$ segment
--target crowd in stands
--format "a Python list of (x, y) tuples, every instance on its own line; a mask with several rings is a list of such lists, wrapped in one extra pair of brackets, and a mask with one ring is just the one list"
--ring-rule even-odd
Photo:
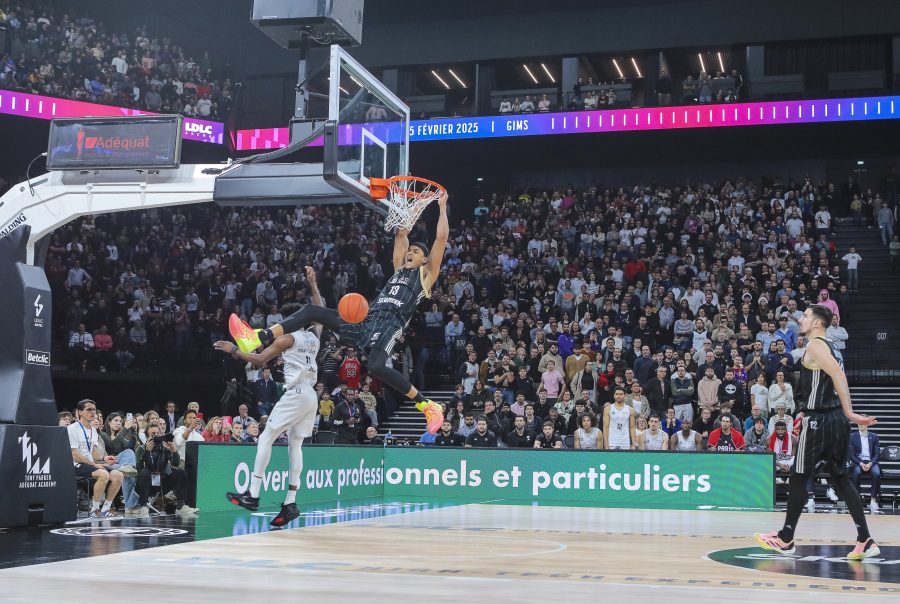
[[(78, 402), (73, 411), (59, 412), (59, 426), (66, 427), (71, 447), (75, 473), (79, 479), (94, 479), (90, 518), (113, 518), (120, 515), (114, 504), (121, 488), (122, 508), (126, 517), (148, 517), (150, 502), (162, 498), (157, 505), (165, 507), (167, 493), (173, 493), (175, 513), (179, 515), (192, 515), (200, 511), (186, 504), (188, 479), (184, 467), (185, 443), (192, 440), (217, 440), (214, 427), (221, 425), (221, 418), (213, 418), (201, 434), (198, 428), (197, 412), (191, 405), (176, 425), (172, 420), (171, 427), (154, 412), (134, 415), (130, 413), (112, 412), (105, 416), (94, 400), (86, 399)], [(170, 403), (166, 408), (173, 409), (175, 403)]]
[(149, 31), (144, 25), (131, 32), (114, 31), (99, 20), (81, 13), (75, 5), (49, 0), (31, 0), (27, 2), (0, 3), (0, 87), (24, 92), (138, 109), (159, 113), (178, 113), (203, 119), (221, 120), (228, 114), (233, 103), (232, 82), (215, 76), (208, 53), (194, 58), (177, 42)]
[(516, 96), (513, 101), (505, 97), (500, 103), (499, 110), (499, 114), (518, 113), (533, 113), (538, 112), (545, 113), (551, 110), (551, 102), (546, 94), (542, 94), (540, 99), (536, 102), (530, 95), (526, 95), (522, 101)]
[[(591, 76), (586, 81), (579, 76), (571, 91), (566, 91), (558, 103), (551, 101), (546, 94), (531, 96), (502, 98), (498, 110), (499, 114), (512, 114), (543, 113), (559, 109), (584, 110), (609, 109), (624, 105), (630, 106), (628, 97), (623, 101), (616, 93), (615, 83), (595, 82)], [(736, 68), (729, 73), (718, 71), (713, 76), (703, 70), (696, 78), (690, 74), (681, 82), (680, 104), (733, 103), (744, 99), (745, 93), (743, 77)], [(662, 106), (673, 104), (673, 83), (668, 72), (663, 70), (657, 80), (655, 90), (657, 105)], [(654, 91), (646, 91), (647, 96)]]
[[(827, 306), (835, 316), (827, 333), (842, 351), (849, 336), (841, 324), (849, 310), (848, 269), (856, 269), (855, 250), (838, 250), (831, 240), (835, 224), (828, 208), (847, 207), (831, 186), (807, 181), (800, 183), (755, 183), (743, 180), (679, 187), (651, 186), (524, 193), (517, 197), (495, 198), (477, 207), (475, 221), (456, 236), (449, 263), (448, 294), (423, 316), (436, 337), (443, 323), (444, 346), (428, 352), (446, 358), (459, 380), (444, 432), (480, 439), (480, 415), (497, 442), (519, 442), (518, 416), (524, 417), (524, 430), (537, 440), (548, 420), (556, 436), (568, 437), (576, 448), (585, 440), (613, 449), (610, 405), (617, 402), (633, 409), (634, 430), (626, 428), (626, 448), (688, 448), (781, 450), (780, 429), (793, 432), (798, 363), (805, 345), (797, 326), (804, 309), (813, 302)], [(869, 197), (874, 207), (892, 209), (878, 195)]]
[[(441, 278), (394, 353), (393, 364), (426, 389), (426, 375), (446, 370), (459, 385), (447, 409), (449, 433), (469, 437), (484, 416), (487, 430), (501, 445), (511, 439), (520, 415), (536, 441), (548, 420), (555, 436), (604, 446), (604, 413), (619, 389), (635, 412), (630, 446), (647, 446), (643, 431), (651, 429), (651, 448), (660, 440), (650, 425), (655, 415), (672, 446), (699, 435), (702, 448), (727, 416), (738, 438), (724, 439), (737, 449), (743, 440), (766, 449), (780, 420), (790, 429), (795, 408), (797, 361), (805, 345), (796, 323), (806, 306), (818, 301), (835, 313), (829, 334), (842, 350), (848, 337), (841, 323), (848, 313), (847, 250), (838, 250), (831, 239), (835, 223), (828, 208), (848, 207), (830, 184), (735, 181), (712, 183), (525, 191), (481, 200), (471, 215), (455, 215)], [(55, 323), (73, 369), (123, 371), (177, 363), (224, 363), (227, 379), (243, 385), (251, 416), (262, 419), (276, 402), (281, 372), (277, 361), (270, 368), (276, 385), (257, 386), (268, 377), (213, 354), (210, 343), (225, 337), (227, 316), (234, 311), (259, 328), (281, 321), (279, 304), (308, 301), (302, 266), (314, 265), (326, 305), (333, 307), (344, 293), (355, 290), (371, 298), (390, 272), (391, 241), (375, 215), (354, 206), (275, 208), (195, 207), (86, 217), (53, 234), (46, 268), (55, 296)], [(366, 433), (391, 413), (398, 400), (365, 374), (364, 355), (325, 335), (320, 360), (321, 428), (332, 429), (345, 418), (356, 418), (355, 427), (337, 436), (343, 443), (376, 438)], [(872, 216), (881, 216), (885, 202), (875, 195)], [(237, 397), (222, 414), (237, 415)], [(412, 236), (427, 240), (423, 223)], [(678, 439), (687, 419), (693, 423)]]
[(608, 109), (614, 108), (621, 103), (614, 87), (615, 82), (606, 83), (602, 82), (595, 82), (590, 76), (585, 83), (584, 78), (578, 77), (570, 94), (565, 94), (562, 105), (569, 110), (585, 110)]
[[(200, 511), (186, 504), (188, 479), (185, 468), (187, 442), (200, 442), (254, 444), (266, 427), (268, 414), (283, 391), (283, 383), (276, 385), (270, 369), (264, 368), (253, 387), (257, 403), (251, 416), (249, 404), (239, 403), (233, 415), (205, 417), (198, 401), (189, 402), (182, 413), (171, 399), (160, 410), (152, 409), (144, 413), (104, 412), (97, 402), (87, 399), (80, 401), (72, 411), (63, 411), (58, 414), (58, 425), (68, 429), (77, 477), (94, 479), (93, 497), (90, 512), (91, 518), (113, 518), (123, 511), (126, 517), (148, 517), (151, 502), (159, 495), (162, 499), (157, 506), (167, 505), (164, 495), (171, 492), (176, 515), (191, 515)], [(350, 375), (345, 362), (341, 374), (343, 381), (333, 394), (320, 382), (315, 387), (320, 399), (321, 416), (317, 417), (315, 429), (334, 435), (333, 443), (341, 444), (363, 444), (379, 446), (385, 444), (377, 432), (377, 418), (371, 378), (357, 379), (360, 374)], [(283, 432), (275, 442), (286, 445), (288, 436)], [(122, 499), (118, 510), (114, 504), (121, 488)], [(155, 473), (159, 475), (160, 484), (153, 483)], [(271, 398), (264, 394), (271, 384)]]
[[(713, 103), (727, 103), (736, 102), (743, 99), (744, 89), (743, 77), (736, 69), (732, 69), (730, 74), (719, 70), (714, 77), (703, 70), (696, 79), (690, 74), (682, 81), (682, 102), (706, 104)], [(660, 98), (661, 104), (669, 104), (671, 100), (671, 83), (667, 75), (664, 73), (657, 85), (657, 91), (659, 95), (669, 94), (669, 99)]]
[[(712, 75), (703, 70), (696, 78), (690, 74), (681, 82), (680, 104), (693, 104), (728, 103), (737, 102), (744, 99), (745, 90), (743, 77), (736, 68), (729, 73), (719, 71)], [(595, 83), (591, 77), (585, 82), (582, 78), (578, 78), (570, 93), (566, 93), (562, 105), (568, 110), (590, 110), (612, 108), (622, 104), (612, 83)], [(657, 105), (662, 106), (671, 105), (674, 99), (679, 99), (670, 75), (666, 70), (662, 70), (655, 83), (655, 96)], [(500, 107), (500, 113), (527, 113), (537, 111), (541, 112), (550, 110), (550, 104), (545, 95), (536, 107), (529, 97), (520, 103), (518, 97), (512, 104), (506, 98)], [(654, 92), (649, 90), (644, 92), (648, 96)]]

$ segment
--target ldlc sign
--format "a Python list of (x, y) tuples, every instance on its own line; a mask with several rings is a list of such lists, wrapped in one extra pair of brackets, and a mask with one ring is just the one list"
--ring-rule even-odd
[(204, 125), (199, 123), (191, 122), (185, 122), (184, 129), (185, 133), (198, 133), (212, 136), (211, 135), (213, 134), (211, 125)]

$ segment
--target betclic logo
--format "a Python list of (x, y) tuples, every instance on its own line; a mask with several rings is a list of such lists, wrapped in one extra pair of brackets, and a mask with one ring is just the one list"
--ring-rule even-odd
[(50, 367), (51, 363), (50, 358), (50, 353), (48, 352), (26, 349), (25, 354), (25, 362), (26, 364)]

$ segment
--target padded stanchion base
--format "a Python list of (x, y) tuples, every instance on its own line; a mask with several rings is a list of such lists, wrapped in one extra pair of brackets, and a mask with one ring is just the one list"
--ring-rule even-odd
[(76, 504), (76, 482), (68, 436), (65, 428), (57, 427), (9, 424), (0, 424), (0, 483), (3, 487), (3, 495), (0, 499), (0, 527), (14, 527), (38, 524), (55, 524), (75, 519), (77, 513)]

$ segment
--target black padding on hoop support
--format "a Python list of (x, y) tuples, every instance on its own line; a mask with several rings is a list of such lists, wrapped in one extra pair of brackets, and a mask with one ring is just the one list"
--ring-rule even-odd
[(57, 412), (51, 377), (51, 349), (52, 305), (50, 287), (43, 269), (25, 263), (25, 250), (31, 229), (26, 224), (0, 240), (0, 282), (4, 286), (0, 299), (0, 419), (0, 423), (10, 423), (53, 426), (57, 425)]

